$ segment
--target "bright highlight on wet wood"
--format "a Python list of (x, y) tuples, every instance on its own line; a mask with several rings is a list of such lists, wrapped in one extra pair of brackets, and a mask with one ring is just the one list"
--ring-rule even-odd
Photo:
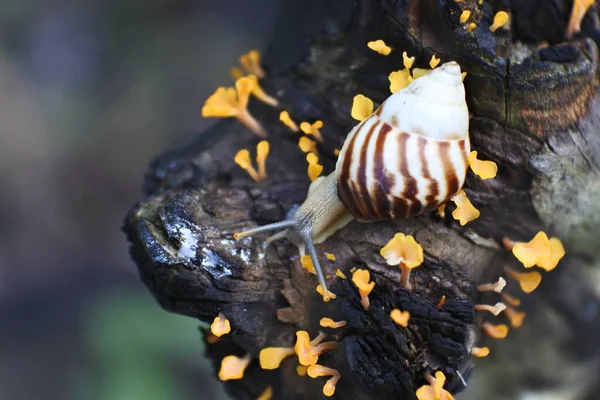
[(319, 164), (318, 163), (318, 157), (312, 152), (307, 155), (306, 159), (308, 163), (308, 168), (307, 172), (310, 180), (311, 180), (311, 182), (318, 178), (321, 174), (323, 170), (323, 166)]
[(471, 351), (471, 354), (476, 357), (481, 358), (487, 357), (490, 353), (490, 349), (487, 347), (483, 347), (481, 348), (477, 347), (473, 347)]
[(408, 324), (410, 317), (410, 313), (407, 311), (402, 311), (398, 309), (394, 309), (390, 312), (390, 316), (395, 323), (400, 326), (405, 328), (409, 325)]
[(506, 271), (509, 276), (517, 281), (518, 281), (522, 291), (526, 293), (530, 293), (534, 291), (539, 285), (541, 283), (542, 277), (540, 273), (536, 271), (527, 273), (521, 273), (511, 270), (507, 268)]
[(359, 94), (353, 97), (353, 103), (351, 113), (351, 117), (356, 120), (362, 121), (368, 117), (373, 113), (374, 106), (372, 100), (361, 94)]
[(433, 69), (439, 64), (440, 60), (439, 58), (438, 58), (434, 55), (433, 54), (429, 62), (430, 68)]
[(401, 275), (400, 286), (406, 288), (410, 288), (409, 276), (412, 269), (421, 265), (424, 261), (423, 250), (422, 248), (411, 235), (406, 235), (402, 233), (397, 233), (380, 251), (380, 255), (385, 259), (387, 264), (392, 266), (399, 265), (401, 269)]
[(505, 11), (501, 11), (497, 13), (496, 13), (494, 17), (494, 21), (490, 28), (489, 28), (491, 32), (495, 32), (498, 29), (506, 24), (509, 20), (509, 16)]
[(462, 188), (456, 195), (451, 198), (451, 200), (457, 207), (452, 213), (453, 218), (459, 221), (460, 225), (463, 226), (468, 223), (476, 219), (480, 216), (480, 212), (474, 207), (468, 198), (465, 191)]
[(445, 383), (446, 379), (445, 375), (440, 371), (435, 372), (435, 378), (428, 373), (424, 374), (429, 384), (421, 386), (416, 392), (417, 400), (454, 400), (454, 397), (447, 391), (443, 387)]
[(352, 273), (352, 281), (358, 289), (361, 299), (361, 303), (364, 309), (368, 310), (370, 304), (368, 296), (375, 286), (375, 282), (370, 282), (370, 274), (369, 270), (363, 269), (358, 269)]
[(390, 92), (393, 94), (407, 86), (413, 79), (408, 69), (404, 69), (390, 73), (388, 78), (390, 82)]
[(257, 77), (261, 79), (265, 77), (265, 73), (260, 64), (261, 57), (259, 52), (253, 49), (246, 53), (240, 56), (239, 61), (242, 66), (248, 73), (256, 75)]
[(233, 380), (237, 380), (242, 379), (246, 368), (247, 368), (251, 361), (251, 356), (252, 355), (248, 354), (241, 358), (233, 355), (227, 356), (222, 360), (220, 370), (218, 374), (219, 379), (223, 381)]
[(337, 382), (340, 380), (341, 376), (337, 370), (319, 365), (310, 365), (307, 370), (308, 376), (312, 378), (316, 378), (326, 376), (333, 376), (326, 383), (323, 387), (323, 394), (328, 397), (332, 397), (335, 392)]
[(318, 120), (311, 124), (307, 122), (303, 122), (300, 124), (300, 128), (304, 133), (308, 135), (312, 135), (317, 141), (322, 142), (323, 142), (323, 138), (320, 132), (320, 130), (323, 126), (323, 122), (320, 120)]
[(282, 111), (279, 116), (280, 121), (284, 123), (288, 128), (294, 132), (299, 132), (299, 128), (298, 125), (294, 122), (290, 116), (288, 111)]
[(219, 337), (229, 333), (231, 330), (230, 322), (223, 313), (219, 313), (217, 317), (213, 321), (210, 328), (211, 332), (214, 336)]
[(415, 60), (415, 56), (411, 57), (410, 58), (405, 50), (402, 54), (403, 60), (403, 64), (406, 70), (410, 70), (412, 67)]
[(471, 15), (471, 11), (469, 10), (464, 10), (461, 14), (459, 18), (460, 23), (464, 23), (469, 19)]
[(259, 359), (261, 368), (267, 370), (273, 370), (279, 368), (282, 361), (286, 358), (295, 354), (294, 348), (276, 347), (271, 347), (260, 350), (262, 351), (259, 354)]
[(320, 320), (320, 326), (335, 329), (340, 328), (346, 325), (348, 323), (345, 321), (341, 321), (335, 322), (333, 319), (325, 317)]
[(482, 328), (485, 333), (492, 338), (497, 339), (505, 339), (508, 334), (509, 330), (508, 326), (504, 324), (494, 325), (488, 322), (484, 322), (482, 325)]
[(374, 41), (371, 41), (367, 43), (367, 45), (371, 50), (375, 51), (380, 54), (386, 56), (390, 54), (391, 52), (391, 48), (385, 44), (386, 43), (382, 40), (378, 40)]
[(237, 152), (234, 158), (234, 162), (248, 173), (252, 179), (258, 182), (267, 178), (266, 165), (266, 161), (269, 151), (269, 145), (267, 141), (260, 141), (257, 146), (257, 156), (256, 158), (258, 170), (255, 169), (252, 164), (249, 151), (245, 148)]
[(580, 32), (581, 28), (581, 22), (589, 8), (594, 4), (594, 0), (574, 0), (569, 21), (567, 28), (567, 34), (566, 32), (567, 39), (572, 39), (576, 33)]
[(523, 264), (525, 268), (530, 268), (535, 265), (547, 271), (553, 270), (558, 264), (565, 254), (564, 248), (561, 242), (558, 238), (553, 238), (549, 239), (545, 232), (539, 231), (531, 241), (526, 243), (521, 242), (515, 243), (512, 249), (513, 255)]
[(477, 151), (471, 151), (468, 156), (469, 165), (474, 174), (478, 176), (482, 179), (490, 179), (495, 177), (497, 173), (498, 169), (497, 165), (492, 161), (479, 160), (477, 157)]

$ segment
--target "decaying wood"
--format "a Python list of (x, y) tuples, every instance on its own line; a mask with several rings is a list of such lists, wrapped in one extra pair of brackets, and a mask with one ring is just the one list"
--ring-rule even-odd
[[(362, 93), (379, 103), (389, 95), (388, 73), (402, 68), (402, 50), (417, 57), (416, 67), (426, 67), (431, 55), (458, 62), (468, 74), (465, 80), (472, 146), (482, 158), (493, 160), (500, 166), (497, 178), (483, 181), (470, 174), (464, 188), (482, 216), (463, 228), (447, 212), (444, 219), (434, 213), (413, 219), (365, 224), (353, 222), (318, 247), (319, 253), (332, 252), (337, 259), (323, 264), (337, 298), (326, 304), (315, 291), (316, 278), (301, 268), (297, 249), (285, 240), (264, 244), (264, 236), (233, 241), (232, 233), (255, 225), (278, 221), (305, 198), (308, 185), (304, 155), (297, 149), (297, 137), (278, 121), (279, 110), (251, 101), (251, 112), (265, 125), (271, 147), (267, 180), (255, 184), (232, 161), (240, 148), (254, 149), (257, 139), (235, 120), (224, 120), (191, 140), (155, 159), (145, 182), (145, 198), (128, 213), (125, 228), (141, 278), (165, 309), (210, 322), (221, 311), (231, 320), (232, 332), (207, 348), (217, 371), (224, 355), (257, 355), (264, 346), (293, 346), (296, 330), (307, 330), (313, 338), (321, 329), (341, 344), (336, 350), (321, 356), (318, 363), (341, 370), (335, 396), (342, 399), (414, 398), (415, 389), (424, 384), (424, 370), (442, 370), (448, 378), (447, 389), (456, 392), (464, 389), (458, 372), (467, 378), (474, 364), (477, 398), (515, 398), (517, 391), (550, 387), (557, 391), (572, 387), (574, 378), (598, 376), (600, 359), (595, 335), (600, 329), (600, 300), (589, 271), (600, 268), (600, 133), (600, 95), (598, 91), (598, 17), (594, 8), (583, 21), (581, 34), (568, 43), (563, 37), (571, 2), (526, 0), (483, 2), (475, 0), (370, 1), (366, 0), (286, 1), (277, 35), (264, 60), (267, 78), (260, 82), (268, 93), (275, 94), (296, 121), (324, 120), (322, 134), (327, 140), (318, 148), (327, 173), (334, 169), (335, 153), (356, 121), (349, 118), (353, 95)], [(519, 263), (500, 244), (503, 238), (529, 240), (541, 229), (561, 239), (568, 253), (556, 270), (545, 275), (540, 289), (525, 297), (511, 281), (507, 291), (523, 299), (522, 309), (528, 313), (524, 326), (499, 343), (481, 336), (482, 321), (505, 322), (504, 318), (473, 313), (473, 304), (500, 301), (493, 294), (478, 295), (474, 285), (497, 280), (507, 266), (519, 270)], [(225, 383), (232, 398), (255, 399), (268, 385), (273, 387), (275, 399), (305, 399), (319, 397), (325, 380), (297, 376), (295, 360), (287, 359), (277, 371), (264, 371), (253, 361), (242, 380)], [(413, 272), (414, 290), (398, 288), (399, 271), (386, 265), (378, 251), (397, 231), (414, 235), (425, 250), (425, 263)], [(352, 281), (334, 278), (337, 267), (348, 275), (352, 267), (369, 268), (376, 283), (369, 311), (364, 311)], [(490, 32), (488, 28), (498, 10), (511, 10), (512, 28)], [(593, 379), (584, 379), (567, 398), (584, 398), (598, 392)], [(398, 328), (388, 316), (393, 307), (411, 312), (409, 329)], [(366, 48), (367, 41), (382, 39), (395, 50), (386, 58)], [(493, 349), (490, 358), (476, 362), (467, 353), (473, 343)], [(470, 34), (458, 20), (463, 9), (469, 9), (479, 28)], [(319, 327), (321, 317), (349, 321), (346, 327), (334, 330)], [(527, 17), (532, 9), (539, 10), (535, 20)], [(443, 295), (447, 300), (440, 310), (436, 306)]]

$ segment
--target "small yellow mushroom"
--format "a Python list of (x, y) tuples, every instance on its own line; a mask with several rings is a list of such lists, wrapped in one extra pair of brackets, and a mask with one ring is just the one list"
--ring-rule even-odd
[(464, 70), (461, 74), (462, 81), (464, 81), (465, 77), (467, 76), (467, 72), (465, 71)]
[(482, 327), (483, 331), (489, 336), (495, 339), (504, 339), (507, 335), (509, 330), (508, 326), (504, 324), (494, 325), (488, 322), (483, 322)]
[(410, 313), (407, 311), (402, 311), (398, 309), (393, 309), (390, 314), (390, 316), (395, 323), (400, 326), (405, 328), (409, 325), (408, 324), (410, 317)]
[(403, 60), (403, 64), (406, 70), (409, 70), (412, 66), (415, 60), (415, 56), (411, 57), (408, 57), (408, 55), (406, 51), (405, 50), (402, 54)]
[(308, 137), (303, 136), (299, 139), (298, 143), (298, 147), (305, 153), (307, 153), (312, 152), (316, 154), (317, 150), (316, 142), (308, 138)]
[(216, 316), (210, 328), (212, 334), (217, 337), (220, 337), (224, 335), (230, 333), (231, 329), (230, 323), (223, 313), (219, 313), (217, 317)]
[[(553, 270), (565, 254), (565, 250), (559, 239), (555, 238), (549, 239), (544, 231), (540, 231), (536, 235), (529, 243), (515, 243), (511, 249), (516, 258), (523, 264), (526, 269), (536, 265), (548, 271)], [(504, 243), (512, 244), (513, 243), (509, 240)]]
[(317, 141), (322, 142), (323, 142), (323, 138), (320, 132), (320, 130), (323, 126), (323, 122), (320, 120), (318, 120), (311, 124), (307, 122), (303, 122), (300, 124), (300, 128), (305, 134), (314, 136)]
[(396, 71), (390, 73), (388, 78), (390, 82), (390, 92), (393, 94), (407, 86), (413, 79), (408, 69), (404, 69)]
[(446, 379), (445, 375), (440, 371), (435, 372), (435, 378), (428, 373), (424, 374), (429, 384), (421, 386), (416, 392), (417, 400), (454, 400), (454, 397), (447, 391), (443, 387), (445, 383)]
[(316, 275), (316, 271), (312, 262), (312, 260), (309, 255), (305, 255), (300, 258), (300, 260), (302, 267), (310, 273)]
[(433, 54), (429, 62), (430, 68), (433, 69), (439, 64), (440, 60), (439, 58), (438, 58), (434, 55)]
[(469, 10), (464, 10), (461, 14), (459, 18), (460, 23), (464, 23), (469, 19), (471, 15), (471, 11)]
[(487, 357), (490, 353), (490, 349), (487, 347), (483, 347), (481, 348), (477, 347), (473, 347), (471, 351), (471, 354), (476, 357), (480, 358)]
[(515, 309), (511, 307), (506, 307), (506, 309), (504, 313), (508, 319), (510, 324), (513, 328), (517, 328), (521, 326), (526, 316), (526, 312), (520, 312)]
[(372, 114), (374, 106), (372, 100), (361, 94), (359, 94), (353, 97), (353, 103), (351, 113), (351, 117), (356, 120), (362, 121)]
[(336, 271), (336, 276), (340, 277), (342, 279), (347, 279), (346, 275), (338, 268)]
[(384, 41), (380, 39), (381, 40), (372, 41), (368, 42), (367, 45), (371, 50), (375, 51), (380, 54), (386, 56), (390, 54), (392, 49), (388, 46), (386, 45)]
[(338, 148), (334, 149), (334, 155), (339, 156), (340, 152), (340, 149), (336, 149)]
[(400, 286), (406, 288), (410, 288), (409, 278), (411, 269), (418, 267), (423, 263), (424, 259), (422, 247), (419, 245), (411, 235), (406, 235), (402, 233), (397, 233), (380, 251), (380, 255), (385, 258), (388, 265), (399, 265), (401, 269), (401, 273)]
[(239, 62), (242, 66), (248, 73), (256, 75), (257, 77), (261, 79), (265, 77), (265, 73), (260, 64), (261, 55), (258, 51), (253, 49), (246, 53), (240, 56)]
[(363, 269), (357, 269), (352, 276), (352, 281), (357, 287), (359, 291), (361, 298), (361, 303), (364, 309), (368, 310), (370, 304), (368, 296), (375, 286), (375, 282), (369, 282), (370, 278), (370, 274), (369, 270)]
[(330, 318), (325, 317), (320, 320), (320, 326), (328, 328), (336, 329), (344, 326), (348, 323), (346, 321), (342, 321), (336, 322), (334, 321)]
[(502, 293), (502, 298), (505, 303), (514, 307), (518, 307), (521, 303), (521, 300), (510, 295), (506, 293)]
[(220, 341), (220, 337), (218, 337), (215, 335), (209, 332), (206, 336), (206, 340), (208, 344), (214, 344)]
[(416, 79), (420, 78), (426, 75), (432, 71), (432, 69), (426, 69), (418, 68), (414, 68), (412, 71), (412, 76), (413, 80)]
[(227, 356), (222, 360), (220, 370), (218, 374), (219, 379), (223, 381), (234, 380), (242, 379), (245, 371), (251, 361), (251, 356), (252, 355), (248, 354), (241, 358), (233, 355)]
[(278, 368), (283, 360), (287, 357), (294, 355), (295, 351), (293, 347), (288, 348), (282, 347), (269, 347), (261, 350), (259, 354), (259, 359), (261, 368), (267, 370), (273, 370)]
[(316, 178), (320, 176), (323, 170), (323, 166), (319, 164), (318, 163), (318, 157), (312, 152), (308, 154), (306, 158), (308, 163), (308, 175), (312, 183)]
[(489, 161), (485, 161), (477, 159), (477, 151), (471, 151), (468, 156), (469, 165), (472, 171), (478, 176), (482, 179), (490, 179), (495, 177), (497, 173), (498, 168), (495, 162)]
[(237, 152), (234, 161), (237, 164), (249, 174), (253, 180), (260, 181), (267, 178), (266, 165), (266, 161), (269, 151), (269, 143), (263, 140), (257, 144), (257, 155), (256, 159), (258, 167), (258, 172), (252, 165), (249, 152), (247, 149), (243, 149)]
[(258, 400), (271, 400), (273, 395), (273, 392), (271, 386), (268, 386), (261, 394), (257, 399)]
[(320, 284), (316, 286), (316, 291), (323, 297), (323, 301), (328, 302), (333, 299), (336, 299), (337, 297), (335, 294), (328, 289), (328, 293), (326, 296), (323, 290), (323, 288)]
[(575, 33), (580, 32), (581, 28), (581, 22), (589, 8), (594, 4), (594, 0), (574, 0), (570, 17), (566, 33), (567, 39), (572, 39)]
[(437, 212), (440, 217), (444, 218), (445, 216), (446, 203), (444, 203), (437, 208)]
[(307, 373), (307, 369), (309, 368), (303, 365), (299, 365), (296, 367), (296, 371), (299, 376), (305, 376)]
[(252, 165), (249, 151), (246, 149), (242, 149), (236, 154), (234, 158), (234, 162), (247, 172), (254, 181), (259, 181), (261, 180), (259, 175)]
[(326, 351), (334, 349), (338, 346), (336, 342), (330, 342), (320, 343), (325, 339), (325, 335), (321, 333), (312, 341), (310, 341), (308, 333), (305, 331), (297, 331), (296, 334), (297, 340), (294, 349), (301, 365), (308, 366), (314, 365), (317, 363), (319, 355)]
[(270, 148), (269, 144), (265, 139), (257, 144), (257, 154), (256, 159), (258, 167), (258, 174), (261, 180), (267, 178), (266, 165), (266, 160), (269, 153)]
[(504, 311), (507, 307), (504, 303), (500, 302), (498, 302), (493, 306), (485, 304), (478, 304), (474, 306), (474, 310), (479, 311), (487, 311), (491, 313), (495, 316), (499, 315), (502, 311)]
[(252, 74), (246, 77), (252, 82), (252, 88), (251, 93), (255, 96), (260, 100), (269, 105), (276, 107), (279, 105), (279, 101), (273, 97), (269, 96), (259, 84), (256, 75)]
[(280, 121), (282, 122), (290, 129), (294, 132), (298, 132), (299, 131), (299, 127), (298, 126), (291, 118), (288, 111), (282, 111), (279, 116)]
[(462, 188), (456, 195), (451, 198), (451, 201), (453, 201), (457, 207), (452, 213), (453, 218), (459, 221), (460, 225), (463, 226), (468, 223), (476, 219), (480, 216), (480, 212), (474, 207), (468, 198), (465, 191)]
[(328, 397), (332, 397), (335, 392), (336, 384), (340, 380), (341, 376), (337, 370), (316, 364), (308, 367), (307, 373), (311, 378), (315, 378), (325, 376), (333, 376), (326, 383), (323, 387), (323, 394)]
[(502, 277), (500, 277), (497, 282), (494, 283), (482, 284), (477, 287), (478, 292), (493, 291), (497, 293), (501, 293), (504, 288), (506, 285), (506, 280)]
[(243, 77), (244, 76), (244, 72), (238, 67), (232, 67), (230, 70), (230, 75), (235, 82), (238, 79)]
[(477, 27), (476, 23), (469, 23), (467, 27), (467, 31), (469, 32), (473, 32)]
[(498, 29), (506, 24), (509, 20), (509, 15), (504, 11), (499, 11), (499, 12), (495, 14), (493, 23), (489, 28), (491, 32), (495, 32)]
[(439, 309), (443, 309), (442, 308), (446, 301), (446, 297), (444, 294), (440, 299), (437, 305), (438, 310)]
[(540, 273), (536, 271), (528, 273), (520, 273), (506, 268), (506, 272), (514, 279), (517, 280), (522, 290), (526, 293), (530, 293), (534, 291), (539, 285), (541, 283), (542, 277)]
[(334, 254), (328, 253), (326, 251), (325, 255), (328, 260), (332, 261), (336, 261), (336, 258)]

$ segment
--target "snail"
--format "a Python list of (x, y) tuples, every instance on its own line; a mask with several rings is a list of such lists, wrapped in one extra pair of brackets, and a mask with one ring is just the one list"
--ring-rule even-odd
[(284, 229), (267, 240), (269, 241), (285, 237), (298, 247), (301, 255), (309, 254), (323, 290), (325, 300), (329, 295), (315, 246), (354, 219), (362, 222), (411, 217), (433, 210), (456, 194), (464, 183), (468, 166), (468, 156), (470, 149), (468, 130), (469, 118), (460, 66), (455, 62), (447, 62), (387, 98), (376, 111), (353, 128), (345, 140), (337, 161), (335, 171), (326, 177), (320, 177), (311, 184), (306, 200), (289, 219), (234, 234), (235, 240), (262, 232)]

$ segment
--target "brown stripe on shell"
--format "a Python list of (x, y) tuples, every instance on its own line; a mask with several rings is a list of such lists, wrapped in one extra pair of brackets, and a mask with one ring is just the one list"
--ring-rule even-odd
[(445, 179), (447, 183), (447, 187), (446, 198), (447, 199), (454, 195), (458, 191), (459, 187), (458, 178), (452, 162), (450, 154), (451, 148), (451, 143), (444, 141), (440, 141), (438, 145), (440, 157), (445, 175)]
[(404, 217), (406, 217), (419, 214), (421, 210), (421, 202), (416, 197), (418, 190), (416, 179), (412, 176), (408, 167), (408, 159), (407, 144), (409, 137), (408, 133), (400, 132), (397, 139), (399, 147), (400, 168), (399, 172), (404, 179), (405, 183), (404, 191), (400, 197), (410, 203), (409, 209), (404, 211)]
[(439, 186), (437, 180), (433, 179), (432, 178), (429, 170), (429, 166), (425, 154), (425, 149), (428, 142), (424, 137), (420, 136), (418, 138), (418, 155), (421, 165), (421, 173), (424, 179), (428, 180), (429, 184), (427, 190), (427, 194), (425, 198), (425, 203), (424, 207), (423, 212), (431, 211), (433, 209), (438, 205), (436, 199), (439, 193)]
[(360, 199), (361, 203), (359, 206), (365, 219), (373, 220), (377, 218), (376, 212), (372, 204), (370, 191), (367, 182), (367, 174), (371, 174), (373, 171), (367, 171), (367, 162), (368, 150), (371, 138), (379, 125), (381, 121), (376, 121), (370, 128), (366, 135), (360, 150), (359, 166), (357, 179), (358, 186), (360, 193)]
[(390, 125), (384, 122), (379, 130), (376, 140), (373, 169), (373, 175), (377, 185), (374, 189), (374, 193), (371, 199), (377, 211), (378, 218), (389, 218), (391, 209), (389, 200), (387, 194), (392, 186), (395, 184), (395, 180), (392, 175), (386, 172), (384, 165), (384, 147), (387, 136), (392, 129)]

